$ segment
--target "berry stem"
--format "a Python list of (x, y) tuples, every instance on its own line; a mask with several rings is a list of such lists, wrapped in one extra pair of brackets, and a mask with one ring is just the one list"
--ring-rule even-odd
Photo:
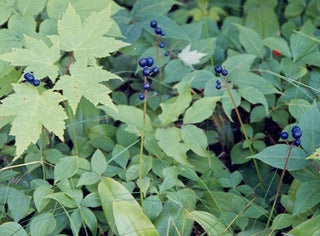
[(43, 142), (42, 153), (42, 160), (43, 158), (42, 163), (43, 179), (46, 180), (45, 164), (46, 160), (46, 140), (45, 135), (44, 128), (42, 125), (42, 130), (41, 130)]
[[(252, 156), (253, 155), (254, 155), (253, 149), (252, 148), (251, 143), (248, 137), (243, 123), (238, 109), (235, 102), (233, 97), (225, 75), (224, 77), (225, 83), (225, 87), (226, 87), (233, 104), (233, 105), (235, 109), (236, 114), (240, 124), (244, 135), (248, 145), (249, 150)], [(266, 193), (260, 172), (257, 162), (255, 158), (251, 159), (253, 160), (257, 175), (261, 186), (264, 192)]]
[(70, 66), (73, 60), (74, 55), (74, 51), (73, 50), (68, 63), (65, 71), (64, 74), (65, 75), (68, 73), (69, 69)]
[[(144, 202), (144, 198), (142, 190), (142, 165), (144, 140), (145, 132), (146, 114), (147, 104), (147, 100), (148, 90), (144, 90), (144, 101), (143, 118), (143, 122), (141, 138), (140, 150), (139, 167), (139, 180), (140, 196), (143, 213), (145, 213)], [(144, 76), (144, 80), (145, 84), (147, 82), (147, 78), (145, 77)]]
[(159, 46), (160, 40), (160, 38), (156, 36), (157, 50), (158, 65), (159, 69), (159, 99), (161, 104), (161, 98), (162, 82), (162, 72), (161, 67), (160, 52)]
[(291, 152), (294, 146), (293, 142), (290, 146), (286, 160), (284, 167), (282, 171), (280, 179), (278, 185), (274, 201), (269, 215), (267, 223), (265, 228), (264, 235), (265, 236), (267, 232), (267, 229), (270, 223), (273, 212), (275, 208), (276, 203), (278, 198), (281, 186), (284, 176), (288, 162)]

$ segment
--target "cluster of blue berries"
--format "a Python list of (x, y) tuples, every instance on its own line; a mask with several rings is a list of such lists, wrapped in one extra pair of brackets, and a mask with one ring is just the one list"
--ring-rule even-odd
[[(228, 71), (224, 69), (219, 65), (218, 65), (216, 66), (215, 67), (215, 72), (219, 74), (221, 73), (223, 76), (227, 76), (228, 75)], [(221, 82), (222, 81), (218, 80), (216, 82), (216, 89), (220, 90), (222, 86), (221, 87)]]
[[(295, 140), (294, 141), (294, 145), (299, 146), (301, 143), (301, 139), (300, 139), (302, 135), (302, 132), (299, 126), (293, 126), (291, 130), (292, 136)], [(287, 132), (282, 132), (280, 135), (281, 138), (285, 140), (286, 139), (290, 136), (289, 135)]]
[(143, 68), (142, 70), (142, 74), (145, 76), (148, 76), (152, 74), (150, 73), (157, 74), (159, 72), (159, 68), (157, 67), (156, 66), (151, 69), (148, 67), (151, 67), (153, 65), (154, 61), (152, 57), (146, 57), (148, 58), (143, 58), (139, 59), (139, 66)]
[[(156, 20), (152, 20), (150, 23), (150, 25), (153, 29), (154, 27), (155, 34), (158, 35), (159, 35), (159, 37), (167, 35), (164, 33), (166, 32), (162, 30), (160, 26), (159, 28), (157, 21)], [(164, 48), (165, 46), (165, 44), (161, 42), (159, 44), (159, 48)], [(164, 54), (165, 56), (169, 56), (170, 54), (167, 50)]]
[(29, 82), (33, 84), (34, 86), (38, 86), (40, 85), (40, 81), (37, 79), (35, 79), (32, 73), (33, 72), (24, 74), (24, 78)]

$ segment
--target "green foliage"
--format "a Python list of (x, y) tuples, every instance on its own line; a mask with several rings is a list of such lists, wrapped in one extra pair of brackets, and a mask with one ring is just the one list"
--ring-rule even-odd
[[(244, 1), (120, 0), (1, 0), (0, 8), (0, 235), (34, 236), (51, 235), (276, 235), (317, 235), (319, 231), (320, 181), (320, 120), (319, 103), (320, 53), (319, 49), (320, 3), (314, 0), (276, 1), (248, 0)], [(143, 78), (138, 62), (141, 57), (153, 57), (155, 66), (159, 67), (160, 73)], [(302, 129), (301, 145), (294, 147), (291, 129), (297, 125)], [(166, 36), (157, 36), (150, 26), (150, 20), (156, 20)], [(229, 72), (226, 78), (214, 71), (215, 65), (220, 65)], [(28, 72), (41, 82), (37, 87), (24, 77)], [(143, 85), (146, 81), (152, 85), (150, 91), (144, 91)], [(279, 137), (284, 130), (290, 135), (285, 141)], [(139, 94), (145, 94), (145, 100), (139, 100)], [(165, 44), (164, 48), (158, 48), (160, 42)], [(215, 87), (221, 83), (221, 90)]]

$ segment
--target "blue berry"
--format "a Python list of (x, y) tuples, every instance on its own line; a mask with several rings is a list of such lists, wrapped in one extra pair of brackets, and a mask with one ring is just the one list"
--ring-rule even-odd
[(140, 100), (144, 100), (145, 97), (144, 94), (140, 93), (142, 94), (139, 94), (139, 98)]
[(147, 62), (147, 66), (150, 67), (153, 65), (154, 61), (152, 57), (148, 57), (146, 58)]
[(162, 31), (161, 34), (161, 36), (165, 36), (166, 35), (165, 31)]
[(295, 140), (300, 139), (301, 135), (302, 137), (302, 132), (300, 128), (301, 127), (295, 126), (294, 126), (291, 131), (292, 133), (293, 138), (297, 139)]
[(221, 71), (221, 73), (223, 76), (227, 76), (228, 75), (228, 71), (224, 69), (224, 70)]
[(219, 85), (221, 85), (221, 81), (220, 80), (216, 80), (216, 84)]
[(216, 89), (220, 90), (221, 88), (221, 84), (217, 84), (216, 87)]
[(222, 68), (220, 65), (216, 65), (218, 66), (215, 66), (215, 72), (217, 73), (221, 73), (223, 69)]
[(159, 35), (161, 35), (162, 31), (160, 27), (157, 26), (155, 29), (155, 33)]
[(164, 48), (165, 44), (164, 46), (164, 43), (160, 43), (159, 46), (159, 48)]
[(35, 86), (39, 86), (40, 85), (40, 81), (38, 79), (34, 79), (33, 82), (34, 87)]
[(170, 53), (167, 51), (164, 53), (164, 56), (169, 56)]
[(157, 26), (157, 21), (156, 20), (152, 20), (150, 23), (150, 25), (152, 28), (156, 28)]
[(285, 140), (286, 139), (287, 139), (289, 135), (288, 134), (287, 132), (281, 132), (280, 137)]
[(152, 85), (148, 82), (145, 82), (143, 86), (144, 89), (146, 90), (150, 90), (151, 86)]
[(34, 76), (32, 74), (28, 73), (27, 73), (23, 75), (25, 76), (24, 77), (27, 81), (32, 82), (34, 81)]
[(301, 143), (301, 139), (296, 139), (295, 138), (294, 145), (299, 146)]
[(143, 68), (142, 72), (144, 76), (149, 76), (151, 72), (151, 69), (147, 67)]
[(155, 74), (159, 73), (159, 68), (157, 67), (153, 67), (152, 70), (153, 74)]
[(148, 66), (147, 65), (148, 63), (146, 58), (143, 58), (139, 59), (139, 66), (142, 67)]

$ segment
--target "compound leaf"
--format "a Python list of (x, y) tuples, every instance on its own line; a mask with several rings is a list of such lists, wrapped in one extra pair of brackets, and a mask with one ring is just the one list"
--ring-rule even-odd
[(22, 84), (14, 84), (13, 86), (15, 93), (2, 100), (2, 104), (0, 107), (0, 113), (4, 116), (16, 116), (12, 123), (12, 126), (10, 134), (16, 136), (16, 154), (18, 158), (28, 146), (29, 144), (37, 142), (43, 126), (48, 130), (58, 136), (62, 141), (64, 132), (65, 125), (64, 121), (67, 117), (63, 109), (59, 104), (60, 102), (64, 100), (64, 97), (58, 93), (51, 90), (48, 90), (40, 94), (38, 90), (34, 86)]

